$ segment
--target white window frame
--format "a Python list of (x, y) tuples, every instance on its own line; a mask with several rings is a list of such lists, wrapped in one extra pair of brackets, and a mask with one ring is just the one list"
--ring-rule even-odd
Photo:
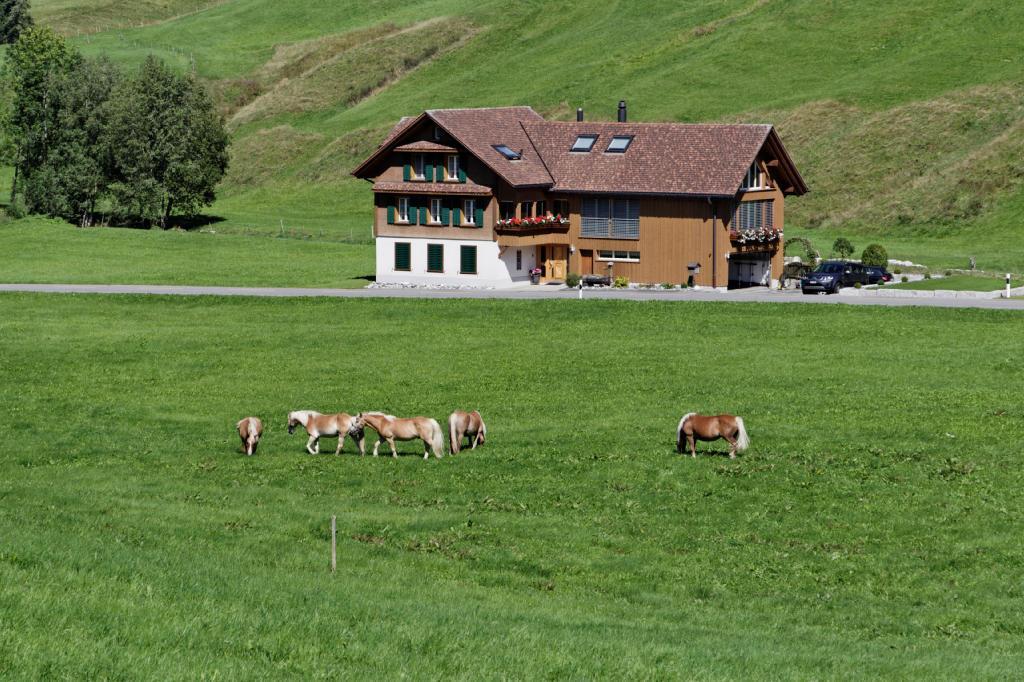
[(398, 222), (407, 224), (410, 222), (409, 217), (410, 200), (409, 197), (398, 197), (398, 213), (397, 220)]
[[(441, 212), (443, 209), (443, 199), (434, 197), (430, 199), (429, 209), (430, 217), (429, 215), (430, 224), (441, 225)], [(437, 211), (435, 213), (435, 206), (437, 207)]]
[(748, 170), (741, 187), (742, 190), (756, 190), (769, 189), (768, 185), (762, 184), (764, 178), (768, 175), (762, 172), (758, 163), (755, 161)]
[(413, 177), (418, 180), (425, 180), (425, 155), (421, 154), (414, 155), (413, 165), (412, 169)]
[[(640, 263), (640, 252), (638, 251), (611, 249), (605, 250), (598, 250), (597, 260), (604, 262), (617, 262)], [(624, 257), (616, 255), (622, 253), (628, 254)], [(612, 254), (610, 257), (603, 254)], [(634, 258), (633, 254), (636, 254)]]
[(474, 226), (476, 225), (475, 220), (475, 199), (466, 199), (463, 201), (462, 222), (463, 225)]
[(459, 155), (449, 155), (447, 159), (446, 169), (447, 175), (447, 181), (452, 182), (458, 182), (459, 178)]

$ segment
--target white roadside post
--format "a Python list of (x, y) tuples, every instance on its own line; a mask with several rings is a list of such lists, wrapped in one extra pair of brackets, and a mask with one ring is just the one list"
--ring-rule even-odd
[(578, 299), (582, 301), (582, 296), (583, 286), (582, 275), (581, 277), (578, 286)]
[(1006, 273), (1005, 278), (1006, 287), (1005, 292), (1005, 298), (1010, 299), (1011, 279), (1011, 273)]

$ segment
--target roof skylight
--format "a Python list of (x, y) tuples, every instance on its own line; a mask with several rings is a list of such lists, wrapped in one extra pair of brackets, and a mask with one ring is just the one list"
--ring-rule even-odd
[(633, 139), (633, 136), (614, 136), (606, 149), (606, 153), (624, 153), (629, 147)]
[(570, 150), (574, 152), (590, 152), (596, 142), (598, 135), (585, 134), (587, 135), (579, 135), (576, 139)]
[(506, 145), (502, 144), (503, 145), (493, 145), (493, 148), (509, 160), (519, 160), (523, 157), (520, 152), (516, 152)]

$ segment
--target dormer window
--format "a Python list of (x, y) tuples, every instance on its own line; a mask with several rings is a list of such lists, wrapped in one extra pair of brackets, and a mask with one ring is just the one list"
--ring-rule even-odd
[(573, 152), (590, 152), (598, 139), (598, 135), (592, 135), (588, 134), (586, 135), (579, 135), (576, 139), (570, 150)]
[(625, 153), (629, 147), (633, 139), (633, 136), (614, 136), (606, 149), (606, 153)]
[(509, 160), (520, 160), (522, 157), (521, 153), (515, 151), (506, 145), (502, 144), (503, 145), (493, 145), (493, 148)]
[(761, 172), (760, 167), (756, 161), (748, 170), (740, 189), (743, 190), (749, 190), (764, 189), (768, 188), (767, 174)]

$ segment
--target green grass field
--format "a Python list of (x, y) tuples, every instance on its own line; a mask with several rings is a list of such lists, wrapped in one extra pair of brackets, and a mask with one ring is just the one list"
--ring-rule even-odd
[[(963, 275), (953, 275), (948, 277), (934, 278), (890, 285), (885, 288), (892, 288), (920, 290), (984, 291), (1001, 290), (1005, 288), (1005, 279), (1000, 278)], [(1024, 280), (1011, 277), (1011, 287), (1019, 287), (1024, 285)]]
[[(365, 286), (374, 275), (373, 246), (291, 236), (286, 229), (284, 238), (265, 235), (192, 233), (175, 230), (169, 231), (101, 228), (79, 229), (57, 220), (50, 221), (32, 218), (0, 226), (0, 281), (29, 283), (154, 284), (352, 288)], [(204, 229), (218, 230), (215, 225)]]
[[(0, 294), (0, 405), (6, 425), (0, 434), (0, 675), (6, 678), (215, 678), (300, 677), (460, 679), (623, 678), (1008, 678), (1024, 666), (1021, 525), (1024, 519), (1018, 444), (1024, 436), (1024, 409), (1018, 396), (1020, 314), (998, 311), (721, 304), (236, 299)], [(304, 437), (284, 431), (286, 411), (301, 408), (444, 416), (453, 408), (479, 408), (489, 423), (484, 449), (423, 463), (418, 445), (406, 444), (400, 460), (304, 455)], [(697, 461), (673, 453), (674, 429), (681, 412), (735, 411), (746, 418), (753, 448), (736, 462), (723, 458), (724, 444), (704, 445)], [(242, 456), (232, 425), (248, 413), (263, 417), (269, 427), (256, 458)], [(339, 568), (328, 573), (329, 518), (339, 516)], [(814, 334), (824, 328), (841, 335), (841, 346)]]

